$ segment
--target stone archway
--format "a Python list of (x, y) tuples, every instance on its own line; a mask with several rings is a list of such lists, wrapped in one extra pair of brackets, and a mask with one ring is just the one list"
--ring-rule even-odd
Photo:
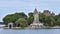
[(13, 23), (8, 23), (8, 27), (9, 29), (13, 28)]

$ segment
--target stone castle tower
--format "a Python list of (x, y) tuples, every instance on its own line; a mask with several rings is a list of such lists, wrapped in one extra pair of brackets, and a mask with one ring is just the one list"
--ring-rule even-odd
[(34, 22), (32, 23), (39, 23), (39, 14), (38, 16), (39, 13), (36, 8), (35, 8), (33, 16), (34, 16)]
[(34, 17), (34, 20), (32, 24), (31, 23), (30, 28), (42, 28), (43, 27), (43, 23), (40, 23), (39, 20), (39, 14), (38, 16), (39, 13), (35, 7), (34, 14), (33, 13)]

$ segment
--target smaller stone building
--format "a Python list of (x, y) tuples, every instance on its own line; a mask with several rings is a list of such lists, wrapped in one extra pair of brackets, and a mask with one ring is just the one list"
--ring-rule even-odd
[(45, 10), (44, 9), (43, 14), (47, 16), (53, 15), (54, 16), (56, 14), (52, 12), (52, 14), (49, 10)]
[(13, 28), (13, 23), (11, 22), (12, 23), (8, 23), (8, 27), (9, 29)]
[(51, 15), (51, 14), (49, 10), (45, 10), (44, 9), (43, 14), (47, 16)]

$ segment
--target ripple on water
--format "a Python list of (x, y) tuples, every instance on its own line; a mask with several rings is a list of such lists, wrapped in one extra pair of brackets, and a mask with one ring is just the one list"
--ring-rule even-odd
[(60, 34), (60, 29), (0, 29), (0, 34)]

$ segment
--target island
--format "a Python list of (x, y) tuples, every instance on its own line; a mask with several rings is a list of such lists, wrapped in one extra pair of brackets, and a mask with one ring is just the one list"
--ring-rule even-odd
[(55, 13), (48, 11), (50, 10), (45, 10), (42, 12), (39, 11), (35, 8), (34, 12), (27, 13), (29, 14), (27, 15), (23, 12), (17, 12), (13, 14), (9, 14), (4, 17), (3, 20), (4, 26), (5, 24), (4, 28), (11, 28), (9, 29), (14, 28), (25, 28), (38, 29), (47, 28), (45, 29), (50, 28), (60, 28), (60, 14), (56, 15), (55, 14)]

